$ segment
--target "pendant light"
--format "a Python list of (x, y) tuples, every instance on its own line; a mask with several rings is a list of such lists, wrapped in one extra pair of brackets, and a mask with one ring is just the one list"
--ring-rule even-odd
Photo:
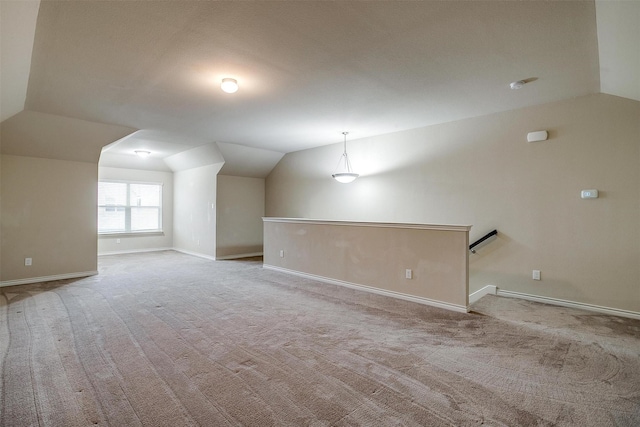
[(358, 174), (353, 172), (351, 166), (348, 156), (346, 146), (346, 137), (349, 132), (341, 132), (344, 136), (344, 151), (336, 167), (336, 169), (332, 177), (338, 181), (342, 183), (349, 183), (353, 181), (360, 176)]

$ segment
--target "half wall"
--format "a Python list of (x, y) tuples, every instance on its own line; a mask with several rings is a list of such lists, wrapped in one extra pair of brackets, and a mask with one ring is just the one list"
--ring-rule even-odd
[(470, 226), (359, 222), (277, 218), (264, 218), (264, 267), (305, 276), (435, 306), (466, 312), (468, 305), (468, 238)]

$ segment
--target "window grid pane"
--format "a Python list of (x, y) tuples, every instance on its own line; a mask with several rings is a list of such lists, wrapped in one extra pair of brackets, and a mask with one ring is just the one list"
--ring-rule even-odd
[(115, 205), (120, 206), (125, 206), (127, 203), (127, 183), (103, 182), (99, 182), (98, 193), (98, 206), (111, 206)]
[(125, 219), (125, 207), (99, 207), (98, 212), (98, 223), (99, 225), (98, 232), (126, 232)]
[(159, 229), (159, 209), (154, 207), (131, 207), (131, 231), (155, 230)]
[(143, 184), (130, 184), (130, 202), (131, 206), (152, 206), (156, 207), (160, 206), (161, 187), (157, 185)]

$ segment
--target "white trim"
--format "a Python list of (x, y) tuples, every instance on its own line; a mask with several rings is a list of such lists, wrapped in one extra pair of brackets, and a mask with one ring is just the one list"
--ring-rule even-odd
[(152, 252), (171, 251), (171, 250), (189, 255), (207, 259), (210, 260), (226, 260), (246, 258), (252, 257), (263, 256), (263, 252), (246, 253), (216, 257), (172, 247), (164, 247), (162, 248), (153, 248), (133, 250), (117, 251), (104, 252), (98, 253), (98, 256), (104, 256), (117, 255)]
[(188, 251), (183, 249), (176, 248), (174, 247), (173, 249), (174, 251), (189, 255), (214, 261), (217, 259), (213, 256), (208, 255), (200, 253)]
[(640, 319), (640, 312), (636, 312), (627, 310), (619, 309), (572, 301), (565, 300), (554, 298), (534, 295), (517, 292), (498, 289), (497, 295), (506, 297), (517, 298), (566, 307), (592, 311), (604, 314), (631, 318)]
[(253, 253), (248, 253), (229, 255), (222, 256), (218, 256), (217, 255), (216, 260), (228, 260), (246, 258), (252, 257), (263, 256), (263, 252), (255, 252)]
[(430, 299), (377, 288), (373, 287), (344, 281), (306, 273), (266, 264), (263, 264), (263, 268), (280, 272), (294, 275), (319, 281), (326, 283), (350, 288), (358, 290), (395, 298), (454, 311), (464, 313), (468, 312), (470, 308), (463, 306)]
[(117, 251), (101, 252), (98, 253), (98, 257), (99, 256), (120, 255), (125, 254), (142, 253), (151, 252), (165, 251), (174, 250), (174, 248), (170, 247), (165, 247), (163, 248), (151, 248), (132, 250)]
[(89, 271), (85, 272), (68, 273), (56, 275), (37, 277), (4, 281), (0, 282), (0, 287), (12, 286), (52, 281), (69, 279), (80, 278), (97, 275), (99, 271)]
[(164, 182), (150, 181), (144, 181), (128, 180), (124, 179), (120, 180), (116, 179), (99, 179), (99, 182), (121, 183), (131, 183), (135, 184), (152, 185), (157, 185), (164, 186)]
[(158, 236), (164, 236), (165, 234), (161, 228), (160, 230), (146, 231), (124, 232), (106, 232), (98, 233), (98, 237), (101, 239), (116, 238), (139, 237)]
[(394, 223), (370, 222), (345, 221), (329, 220), (323, 220), (299, 218), (287, 218), (263, 217), (263, 222), (290, 223), (310, 224), (319, 225), (349, 226), (368, 227), (392, 228), (413, 229), (439, 230), (468, 232), (472, 226), (470, 225), (453, 225), (431, 224)]
[(484, 296), (489, 294), (496, 295), (497, 293), (497, 287), (493, 285), (488, 285), (477, 291), (470, 294), (469, 297), (469, 304), (473, 304), (479, 300)]

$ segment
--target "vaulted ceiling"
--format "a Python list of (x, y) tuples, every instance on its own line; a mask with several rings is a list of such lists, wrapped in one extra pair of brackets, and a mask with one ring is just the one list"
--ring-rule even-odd
[[(2, 152), (24, 155), (24, 127), (40, 126), (28, 120), (52, 116), (59, 124), (68, 119), (114, 126), (107, 135), (129, 135), (110, 145), (102, 155), (108, 165), (129, 165), (134, 148), (150, 149), (157, 160), (205, 144), (219, 143), (229, 174), (264, 176), (284, 153), (342, 141), (342, 130), (355, 139), (545, 103), (603, 91), (640, 100), (640, 60), (637, 47), (640, 43), (640, 2), (547, 1), (501, 2), (490, 1), (400, 2), (266, 2), (46, 1), (40, 2), (2, 2)], [(218, 88), (222, 77), (236, 78), (241, 88), (234, 94), (225, 94)], [(509, 90), (509, 82), (523, 79), (529, 82), (521, 90)], [(76, 149), (80, 141), (66, 148), (64, 139), (56, 142), (60, 153)]]

